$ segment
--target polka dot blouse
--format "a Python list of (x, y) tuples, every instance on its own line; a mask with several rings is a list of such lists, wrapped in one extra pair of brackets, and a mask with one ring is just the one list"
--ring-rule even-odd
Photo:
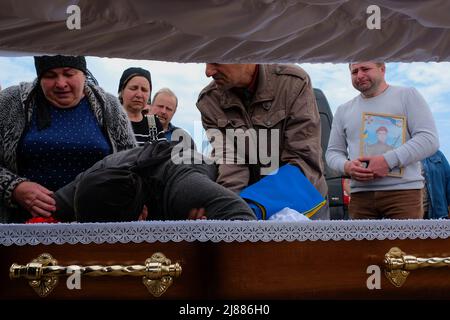
[(86, 98), (83, 98), (76, 107), (64, 109), (51, 107), (51, 125), (43, 130), (38, 131), (37, 126), (36, 112), (34, 112), (29, 128), (20, 141), (18, 150), (19, 168), (19, 174), (30, 179), (31, 181), (36, 182), (51, 190), (55, 191), (70, 182), (80, 173), (90, 167), (96, 162), (112, 152), (112, 148), (95, 117)]

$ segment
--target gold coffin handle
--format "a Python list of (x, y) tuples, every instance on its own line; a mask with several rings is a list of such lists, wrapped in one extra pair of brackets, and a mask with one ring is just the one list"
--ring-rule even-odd
[(404, 283), (411, 270), (414, 270), (429, 267), (437, 268), (442, 267), (450, 267), (450, 257), (440, 257), (422, 258), (410, 255), (405, 254), (402, 250), (396, 247), (392, 247), (389, 251), (385, 256), (384, 263), (384, 268), (385, 274), (388, 279), (393, 285), (397, 287), (401, 287)]
[(48, 295), (58, 284), (58, 277), (70, 275), (75, 272), (79, 272), (80, 275), (97, 277), (106, 275), (113, 276), (143, 276), (143, 282), (151, 294), (156, 297), (161, 296), (173, 282), (173, 278), (180, 276), (182, 269), (178, 263), (173, 264), (161, 253), (155, 253), (145, 261), (145, 265), (111, 265), (107, 266), (99, 265), (81, 266), (77, 265), (63, 266), (58, 266), (57, 261), (49, 253), (44, 253), (26, 265), (21, 265), (13, 263), (10, 268), (10, 279), (16, 279), (22, 277), (28, 279), (31, 287), (36, 291), (39, 296), (44, 297)]

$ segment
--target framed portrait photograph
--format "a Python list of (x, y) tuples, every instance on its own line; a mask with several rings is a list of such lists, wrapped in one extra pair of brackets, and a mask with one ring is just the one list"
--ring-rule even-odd
[[(397, 148), (406, 142), (406, 116), (401, 116), (388, 114), (374, 113), (370, 113), (364, 112), (362, 116), (362, 124), (360, 138), (360, 156), (370, 156), (381, 155), (389, 151)], [(403, 167), (397, 167), (390, 170), (387, 176), (401, 177), (403, 174)]]

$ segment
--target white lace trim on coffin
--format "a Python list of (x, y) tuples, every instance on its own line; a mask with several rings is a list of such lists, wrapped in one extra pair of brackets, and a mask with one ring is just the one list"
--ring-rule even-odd
[(279, 222), (275, 221), (199, 221), (158, 221), (112, 223), (32, 224), (34, 225), (0, 224), (0, 245), (8, 246), (13, 245), (62, 244), (141, 243), (194, 241), (229, 242), (235, 241), (239, 242), (300, 241), (378, 240), (413, 239), (444, 239), (450, 237), (450, 220), (389, 220), (327, 221)]

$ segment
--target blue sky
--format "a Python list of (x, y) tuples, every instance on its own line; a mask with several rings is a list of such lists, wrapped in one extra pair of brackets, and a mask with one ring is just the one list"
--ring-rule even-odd
[[(105, 90), (113, 94), (117, 93), (118, 82), (123, 70), (132, 66), (139, 66), (151, 70), (153, 86), (153, 93), (163, 87), (170, 87), (179, 97), (179, 106), (173, 121), (175, 125), (185, 128), (193, 135), (197, 145), (200, 145), (202, 138), (200, 115), (195, 106), (199, 91), (211, 81), (204, 75), (204, 64), (183, 64), (152, 61), (146, 61), (89, 57), (87, 61), (88, 67)], [(411, 86), (416, 88), (422, 94), (432, 110), (439, 134), (441, 149), (448, 158), (450, 153), (450, 63), (393, 63), (387, 64), (387, 82), (393, 85)], [(314, 87), (320, 88), (325, 94), (333, 111), (341, 104), (356, 96), (358, 92), (352, 87), (347, 64), (302, 64), (301, 66), (309, 73)], [(0, 57), (0, 85), (4, 88), (17, 84), (22, 81), (32, 81), (35, 77), (35, 71), (32, 57)]]

